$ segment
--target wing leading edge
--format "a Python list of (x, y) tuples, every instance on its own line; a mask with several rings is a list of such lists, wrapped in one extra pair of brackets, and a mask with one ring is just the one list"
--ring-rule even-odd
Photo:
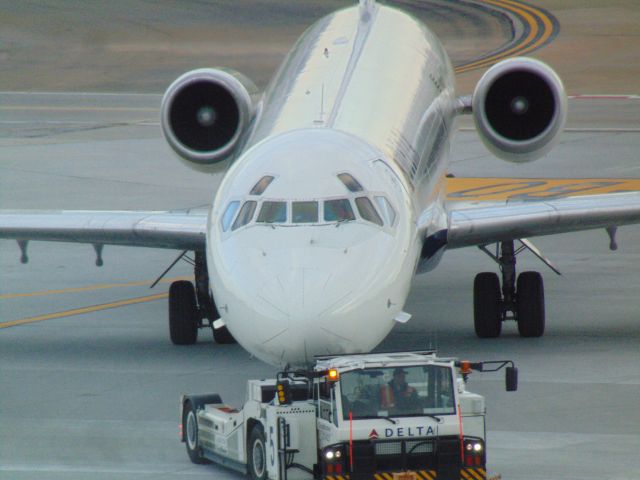
[(19, 240), (35, 240), (147, 247), (186, 250), (204, 250), (206, 241), (207, 211), (198, 209), (178, 211), (0, 211), (0, 237)]
[(640, 223), (640, 179), (522, 179), (500, 178), (448, 178), (446, 186), (446, 208), (448, 220), (447, 248), (455, 248), (487, 244), (505, 240)]

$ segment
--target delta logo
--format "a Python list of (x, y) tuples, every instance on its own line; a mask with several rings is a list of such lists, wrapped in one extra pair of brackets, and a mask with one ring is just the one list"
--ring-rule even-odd
[(372, 429), (372, 430), (369, 435), (369, 439), (372, 440), (377, 440), (378, 438), (378, 434), (375, 429)]

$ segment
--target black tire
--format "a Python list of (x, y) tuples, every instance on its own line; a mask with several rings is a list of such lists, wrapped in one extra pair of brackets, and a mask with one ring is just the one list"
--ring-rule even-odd
[(176, 281), (171, 284), (169, 291), (169, 321), (170, 337), (172, 342), (177, 345), (188, 345), (196, 343), (199, 325), (199, 314), (196, 301), (195, 290), (192, 283), (188, 281)]
[(250, 435), (248, 447), (248, 472), (252, 480), (265, 480), (267, 477), (267, 460), (265, 438), (262, 426), (258, 424), (253, 427)]
[(232, 344), (237, 343), (235, 339), (228, 330), (226, 326), (217, 329), (213, 328), (213, 336), (216, 343), (221, 344)]
[(196, 416), (196, 412), (191, 402), (187, 402), (183, 410), (183, 414), (182, 425), (184, 438), (188, 455), (192, 463), (197, 464), (206, 464), (210, 462), (202, 456), (202, 450), (199, 445), (198, 440), (198, 428)]
[(519, 332), (522, 337), (539, 337), (544, 334), (545, 326), (545, 311), (544, 288), (542, 276), (539, 272), (530, 271), (521, 273), (518, 277), (516, 286), (517, 306), (517, 319)]
[(474, 282), (474, 324), (476, 335), (480, 338), (497, 338), (501, 333), (502, 321), (500, 311), (501, 294), (499, 278), (494, 272), (483, 272), (476, 275)]

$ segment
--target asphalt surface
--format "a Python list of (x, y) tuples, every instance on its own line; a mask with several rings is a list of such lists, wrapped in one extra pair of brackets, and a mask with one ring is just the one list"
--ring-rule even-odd
[[(0, 240), (0, 326), (18, 320), (25, 324), (0, 329), (0, 479), (242, 478), (220, 467), (191, 465), (178, 438), (178, 401), (180, 393), (219, 392), (228, 404), (242, 404), (246, 379), (273, 375), (272, 368), (252, 358), (237, 345), (217, 346), (205, 330), (196, 346), (175, 348), (168, 340), (166, 281), (151, 291), (149, 285), (178, 254), (171, 251), (105, 247), (105, 266), (95, 268), (92, 246), (34, 243), (29, 247), (30, 264), (20, 265), (16, 243)], [(468, 389), (487, 396), (488, 410), (489, 469), (508, 479), (631, 479), (640, 476), (640, 414), (637, 407), (640, 396), (640, 226), (620, 228), (617, 252), (609, 251), (606, 233), (598, 231), (533, 239), (564, 273), (559, 278), (526, 252), (519, 258), (518, 271), (537, 269), (544, 274), (547, 300), (547, 334), (541, 339), (520, 339), (514, 325), (506, 325), (501, 339), (479, 341), (472, 333), (471, 291), (475, 273), (494, 269), (492, 261), (476, 248), (450, 251), (435, 271), (417, 278), (406, 309), (414, 318), (394, 330), (379, 349), (436, 348), (444, 355), (464, 356), (473, 360), (513, 359), (520, 368), (520, 392), (505, 393), (501, 374), (473, 375)], [(173, 157), (161, 139), (157, 123), (158, 92), (151, 94), (0, 94), (0, 207), (9, 208), (165, 209), (207, 204), (217, 180), (188, 171)], [(640, 100), (629, 98), (583, 98), (570, 101), (569, 130), (546, 158), (519, 167), (496, 160), (485, 151), (474, 132), (463, 129), (456, 139), (452, 172), (458, 175), (594, 177), (640, 177)], [(190, 275), (190, 266), (181, 263), (169, 276)], [(241, 10), (227, 22), (239, 22)], [(118, 307), (126, 299), (137, 303)], [(22, 90), (7, 82), (7, 89)]]

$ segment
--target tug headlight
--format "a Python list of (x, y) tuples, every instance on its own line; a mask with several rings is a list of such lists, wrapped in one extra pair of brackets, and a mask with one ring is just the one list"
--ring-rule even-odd
[(483, 449), (483, 447), (482, 443), (478, 442), (470, 442), (466, 443), (466, 450), (469, 452), (477, 453), (481, 453)]
[(329, 447), (331, 448), (326, 449), (324, 453), (324, 456), (327, 461), (340, 460), (342, 456), (342, 451), (338, 448), (333, 448)]
[(471, 454), (475, 454), (476, 455), (482, 453), (482, 450), (484, 450), (484, 446), (481, 441), (473, 440), (467, 440), (465, 443), (464, 447), (467, 452)]
[(486, 461), (484, 453), (484, 442), (480, 439), (471, 438), (465, 439), (464, 448), (465, 451), (464, 456), (464, 462), (465, 466), (470, 467), (482, 467)]

